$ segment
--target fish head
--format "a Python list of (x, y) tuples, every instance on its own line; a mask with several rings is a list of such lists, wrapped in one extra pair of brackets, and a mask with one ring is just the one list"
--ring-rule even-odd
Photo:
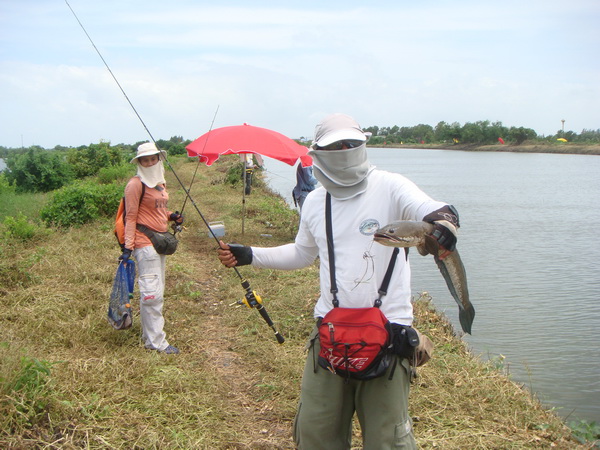
[(399, 247), (410, 247), (421, 246), (425, 244), (425, 237), (432, 232), (433, 228), (431, 224), (419, 221), (396, 221), (385, 226), (377, 230), (374, 234), (374, 241), (386, 246)]

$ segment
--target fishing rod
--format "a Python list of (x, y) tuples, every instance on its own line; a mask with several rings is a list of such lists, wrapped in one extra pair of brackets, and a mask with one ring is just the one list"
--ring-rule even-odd
[[(256, 308), (269, 327), (273, 330), (278, 343), (282, 344), (285, 340), (283, 336), (278, 332), (262, 303), (262, 299), (251, 287), (249, 281), (242, 276), (237, 267), (232, 267), (240, 280), (242, 286), (245, 290), (245, 298), (237, 303), (244, 304), (250, 308)], [(67, 0), (65, 2), (106, 67), (112, 77), (116, 83), (145, 129), (153, 143), (158, 148), (155, 139), (129, 98), (97, 47)], [(190, 202), (208, 229), (210, 233), (217, 243), (218, 247), (223, 249), (219, 240), (192, 197), (189, 191), (185, 186), (168, 160), (165, 155), (164, 159), (179, 184), (186, 194), (186, 199), (189, 198)]]
[[(207, 144), (219, 109), (219, 105), (218, 105), (214, 115), (205, 141), (203, 146), (202, 153), (203, 155)], [(192, 186), (194, 181), (199, 167), (201, 162), (201, 159), (199, 155), (198, 158), (198, 163), (195, 169), (194, 173), (190, 182), (190, 185), (187, 192), (191, 191)], [(181, 209), (181, 210), (182, 215), (188, 198), (187, 194), (186, 196)]]

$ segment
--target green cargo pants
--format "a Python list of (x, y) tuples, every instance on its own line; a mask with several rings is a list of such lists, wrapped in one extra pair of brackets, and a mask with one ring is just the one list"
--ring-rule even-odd
[[(294, 440), (299, 450), (323, 450), (351, 449), (352, 427), (352, 419), (355, 411), (362, 430), (364, 450), (407, 449), (417, 449), (416, 443), (412, 432), (412, 422), (408, 414), (408, 401), (410, 381), (409, 374), (410, 369), (406, 359), (395, 358), (385, 375), (368, 381), (347, 380), (319, 366), (317, 360), (320, 348), (316, 327), (310, 337), (308, 354), (302, 380), (300, 401), (294, 424)], [(395, 369), (392, 379), (387, 379), (394, 365)]]

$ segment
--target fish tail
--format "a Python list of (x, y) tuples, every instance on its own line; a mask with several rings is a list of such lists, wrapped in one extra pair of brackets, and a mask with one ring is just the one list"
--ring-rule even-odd
[(459, 321), (464, 332), (471, 334), (471, 330), (475, 315), (475, 310), (473, 306), (469, 304), (469, 307), (465, 309), (466, 308), (459, 308)]

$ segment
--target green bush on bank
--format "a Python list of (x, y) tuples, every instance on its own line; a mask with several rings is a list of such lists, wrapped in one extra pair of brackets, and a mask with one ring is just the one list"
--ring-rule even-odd
[(41, 219), (49, 226), (65, 227), (78, 226), (96, 220), (102, 217), (111, 217), (116, 213), (120, 200), (123, 195), (124, 187), (122, 183), (99, 184), (94, 181), (84, 181), (71, 184), (54, 192), (53, 196), (48, 205), (41, 210)]
[(135, 166), (128, 163), (124, 163), (116, 166), (106, 167), (99, 170), (97, 175), (97, 179), (100, 184), (109, 184), (118, 181), (124, 181), (130, 178), (135, 175)]
[(3, 237), (8, 240), (19, 240), (24, 242), (32, 239), (36, 236), (44, 234), (45, 230), (42, 229), (37, 225), (28, 219), (23, 213), (19, 212), (16, 217), (10, 216), (6, 216), (3, 222), (4, 228)]

